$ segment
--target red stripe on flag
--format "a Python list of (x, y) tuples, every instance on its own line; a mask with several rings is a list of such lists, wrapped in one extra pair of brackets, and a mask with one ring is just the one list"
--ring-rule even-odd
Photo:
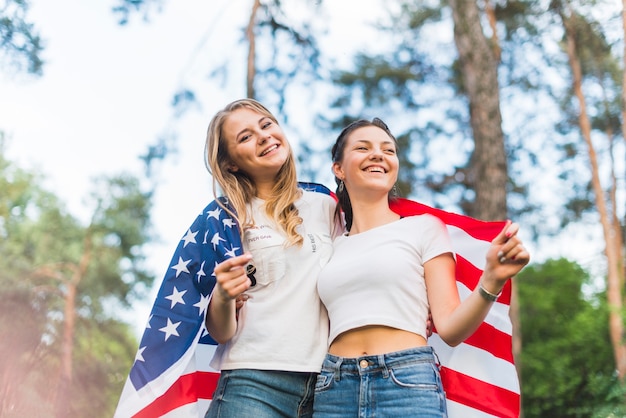
[[(477, 268), (471, 263), (458, 254), (455, 254), (457, 258), (455, 276), (457, 281), (463, 283), (471, 292), (475, 289), (479, 281), (482, 274), (482, 270)], [(510, 305), (511, 293), (511, 285), (509, 280), (507, 282), (502, 290), (502, 295), (498, 298), (498, 302), (503, 304)]]
[(487, 323), (483, 322), (475, 332), (463, 342), (467, 344), (487, 351), (494, 356), (514, 364), (514, 360), (512, 352), (512, 336), (497, 329)]
[(504, 221), (487, 222), (461, 215), (434, 208), (403, 198), (399, 198), (390, 201), (390, 206), (393, 211), (402, 216), (410, 216), (420, 214), (428, 213), (438, 217), (446, 224), (460, 228), (473, 237), (485, 241), (491, 242), (496, 235), (501, 231), (504, 226)]
[(519, 417), (520, 407), (520, 395), (514, 392), (495, 386), (448, 368), (442, 367), (441, 373), (444, 389), (449, 400), (456, 402), (501, 418), (515, 418)]
[[(512, 339), (511, 335), (498, 329), (487, 323), (483, 322), (475, 332), (467, 339), (463, 342), (470, 345), (487, 351), (496, 357), (507, 361), (513, 363), (512, 344)], [(468, 289), (472, 290), (477, 286), (482, 271), (466, 260), (462, 256), (457, 255), (456, 277), (457, 281), (462, 282)], [(508, 305), (510, 301), (511, 290), (508, 281), (498, 301)]]
[(199, 399), (211, 399), (217, 384), (219, 377), (219, 373), (213, 372), (196, 372), (180, 376), (178, 380), (162, 395), (132, 417), (137, 418), (152, 418), (161, 416), (175, 409), (190, 403), (196, 402)]

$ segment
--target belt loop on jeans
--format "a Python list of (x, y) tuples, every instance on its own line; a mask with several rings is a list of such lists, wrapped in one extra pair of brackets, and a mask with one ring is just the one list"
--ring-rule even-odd
[(340, 381), (341, 370), (341, 366), (343, 359), (343, 357), (338, 357), (338, 361), (334, 364), (334, 380), (338, 382)]
[(388, 378), (389, 376), (389, 371), (385, 360), (385, 356), (384, 354), (380, 354), (376, 357), (378, 357), (378, 362), (380, 367), (382, 367), (383, 377), (384, 378)]
[(439, 358), (436, 352), (436, 351), (433, 350), (432, 353), (434, 357), (435, 363), (438, 369), (441, 369), (441, 363)]

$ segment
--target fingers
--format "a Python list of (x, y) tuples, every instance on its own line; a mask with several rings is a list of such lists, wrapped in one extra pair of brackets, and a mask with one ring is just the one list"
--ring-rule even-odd
[(216, 274), (233, 270), (239, 268), (237, 267), (243, 268), (252, 258), (251, 254), (245, 252), (245, 254), (238, 256), (230, 258), (217, 265), (214, 270)]
[(519, 225), (508, 220), (507, 223), (499, 235), (493, 241), (494, 244), (501, 244), (497, 254), (497, 258), (500, 263), (510, 262), (525, 264), (529, 261), (529, 254), (523, 245), (521, 240), (517, 235), (519, 231)]
[(216, 278), (218, 293), (224, 300), (234, 299), (249, 288), (251, 283), (245, 271), (245, 266), (252, 258), (250, 254), (246, 254), (228, 259), (217, 265), (214, 270)]
[(523, 265), (527, 264), (530, 260), (530, 254), (519, 240), (513, 247), (506, 251), (501, 250), (498, 254), (499, 260), (500, 263), (519, 264)]
[(504, 226), (497, 236), (493, 239), (492, 244), (504, 244), (512, 237), (516, 235), (519, 230), (519, 225), (509, 220), (507, 220)]
[(236, 309), (238, 310), (243, 307), (243, 306), (248, 299), (250, 299), (250, 296), (246, 294), (241, 294), (236, 297)]

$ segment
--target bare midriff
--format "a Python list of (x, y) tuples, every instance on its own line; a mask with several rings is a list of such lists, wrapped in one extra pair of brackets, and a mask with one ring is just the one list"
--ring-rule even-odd
[(339, 335), (331, 344), (329, 349), (329, 353), (336, 356), (352, 358), (368, 355), (372, 355), (385, 354), (420, 346), (424, 346), (428, 343), (423, 336), (407, 331), (385, 326), (366, 326), (347, 331)]

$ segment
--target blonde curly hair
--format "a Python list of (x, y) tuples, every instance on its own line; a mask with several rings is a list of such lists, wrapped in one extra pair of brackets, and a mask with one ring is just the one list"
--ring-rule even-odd
[[(256, 186), (250, 177), (241, 171), (233, 172), (228, 169), (232, 161), (225, 140), (222, 135), (223, 124), (236, 109), (247, 108), (269, 118), (278, 125), (277, 120), (269, 110), (260, 103), (252, 99), (240, 99), (228, 104), (213, 117), (208, 128), (205, 149), (205, 164), (213, 179), (213, 194), (217, 197), (218, 184), (230, 204), (226, 205), (218, 198), (218, 204), (238, 221), (243, 241), (243, 231), (253, 225), (253, 220), (249, 219), (248, 212), (245, 207), (256, 195), (257, 191)], [(297, 232), (297, 227), (302, 224), (302, 220), (294, 203), (302, 195), (298, 187), (295, 160), (291, 148), (288, 157), (285, 163), (278, 172), (275, 183), (272, 189), (271, 197), (265, 200), (265, 212), (287, 236), (287, 246), (296, 245), (301, 246), (304, 238)]]

